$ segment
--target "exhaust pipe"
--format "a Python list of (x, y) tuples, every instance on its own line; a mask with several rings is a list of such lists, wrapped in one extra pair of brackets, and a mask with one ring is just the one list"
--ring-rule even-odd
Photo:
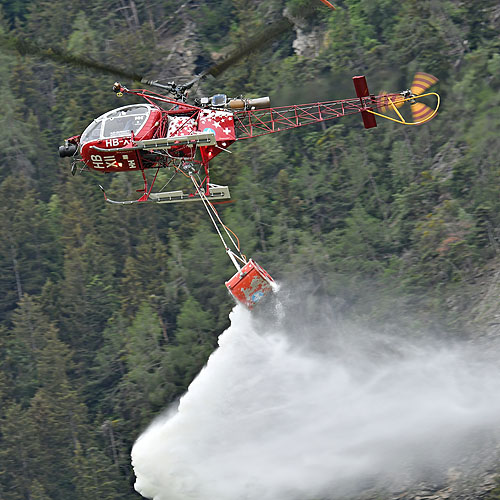
[(229, 101), (229, 108), (235, 110), (242, 109), (246, 110), (261, 109), (270, 108), (270, 98), (267, 96), (265, 97), (249, 99), (233, 99)]

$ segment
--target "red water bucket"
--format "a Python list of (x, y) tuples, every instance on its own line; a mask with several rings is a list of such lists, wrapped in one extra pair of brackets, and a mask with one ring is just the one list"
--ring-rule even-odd
[(225, 284), (228, 289), (234, 298), (250, 309), (251, 309), (269, 293), (273, 288), (274, 279), (261, 267), (257, 263), (250, 259), (247, 264), (230, 279)]

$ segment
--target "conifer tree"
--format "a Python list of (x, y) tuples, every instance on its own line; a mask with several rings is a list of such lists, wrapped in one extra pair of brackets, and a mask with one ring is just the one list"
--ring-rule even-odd
[(44, 487), (43, 486), (37, 479), (34, 479), (31, 484), (30, 486), (29, 497), (30, 500), (51, 500), (51, 499), (47, 494)]
[(45, 347), (40, 351), (37, 367), (41, 386), (32, 399), (26, 414), (28, 425), (26, 439), (31, 443), (32, 451), (31, 461), (33, 477), (37, 478), (51, 498), (60, 499), (66, 498), (73, 491), (72, 476), (70, 467), (78, 441), (84, 441), (88, 430), (87, 425), (86, 407), (80, 400), (77, 391), (72, 387), (68, 377), (68, 372), (73, 369), (70, 350), (57, 338), (57, 330), (51, 329), (47, 335)]
[(107, 252), (94, 226), (96, 218), (89, 215), (80, 198), (74, 198), (66, 204), (67, 209), (62, 220), (63, 232), (61, 239), (64, 244), (64, 278), (59, 285), (60, 300), (59, 326), (61, 330), (61, 338), (74, 348), (77, 361), (86, 360), (88, 364), (83, 373), (89, 368), (96, 353), (102, 343), (101, 332), (117, 305), (117, 296), (115, 291), (114, 260)]
[(149, 230), (145, 229), (141, 233), (138, 244), (136, 248), (135, 255), (127, 257), (123, 271), (122, 286), (123, 294), (126, 298), (123, 302), (122, 306), (125, 313), (130, 316), (134, 315), (137, 311), (141, 303), (148, 302), (156, 306), (158, 314), (162, 315), (163, 311), (164, 297), (165, 293), (164, 284), (167, 279), (167, 257), (166, 248), (160, 240), (157, 235), (153, 235)]
[(170, 369), (173, 370), (173, 380), (176, 385), (181, 391), (185, 391), (188, 385), (206, 362), (215, 345), (214, 327), (215, 323), (213, 316), (207, 311), (203, 310), (199, 302), (194, 297), (189, 296), (183, 304), (177, 319), (176, 342), (175, 346), (169, 346), (168, 352), (169, 354), (168, 360)]
[(164, 340), (158, 315), (148, 303), (144, 303), (140, 307), (130, 327), (123, 333), (126, 337), (127, 351), (126, 361), (127, 367), (127, 372), (120, 384), (120, 391), (122, 398), (126, 398), (126, 404), (134, 422), (141, 422), (149, 411), (157, 412), (173, 398), (173, 386), (168, 373), (169, 367), (165, 360), (166, 356)]
[(112, 500), (124, 498), (124, 491), (126, 491), (126, 483), (117, 475), (117, 470), (106, 456), (97, 447), (91, 447), (86, 450), (84, 450), (81, 444), (77, 442), (72, 462), (73, 478), (73, 483), (75, 487), (75, 491), (74, 496), (75, 500), (86, 500), (90, 498), (97, 498), (105, 500)]
[(52, 326), (36, 301), (26, 294), (21, 300), (18, 307), (13, 314), (13, 326), (5, 340), (6, 355), (4, 361), (11, 379), (12, 393), (17, 401), (21, 401), (25, 406), (34, 394), (40, 383), (38, 371), (38, 365), (40, 354), (47, 342), (47, 336), (51, 334)]
[(45, 218), (45, 203), (36, 201), (37, 196), (35, 191), (28, 189), (28, 180), (21, 176), (5, 178), (0, 187), (0, 196), (4, 200), (0, 209), (0, 232), (3, 236), (0, 240), (0, 268), (2, 272), (0, 281), (5, 292), (0, 302), (0, 319), (5, 321), (9, 317), (17, 302), (22, 299), (24, 293), (34, 294), (39, 293), (48, 274), (56, 270), (59, 264), (59, 250), (52, 238), (52, 234)]
[[(3, 50), (0, 54), (0, 70), (5, 76), (0, 83), (0, 92), (2, 96), (2, 113), (0, 116), (0, 126), (3, 131), (0, 138), (0, 164), (2, 168), (0, 172), (0, 180), (3, 180), (9, 174), (13, 174), (17, 175), (22, 174), (29, 178), (33, 173), (34, 169), (31, 161), (36, 154), (36, 145), (30, 134), (26, 134), (26, 129), (21, 111), (22, 105), (21, 101), (15, 97), (12, 91), (9, 76), (12, 71), (14, 60), (11, 54), (6, 54)], [(2, 26), (2, 22), (0, 18), (0, 35), (4, 35), (6, 30)]]
[(0, 489), (2, 496), (6, 500), (23, 500), (29, 496), (31, 482), (34, 475), (32, 468), (32, 458), (34, 450), (28, 436), (29, 430), (29, 423), (24, 410), (19, 404), (12, 402), (2, 409), (3, 418), (0, 421), (0, 462), (2, 465), (2, 474), (0, 474)]

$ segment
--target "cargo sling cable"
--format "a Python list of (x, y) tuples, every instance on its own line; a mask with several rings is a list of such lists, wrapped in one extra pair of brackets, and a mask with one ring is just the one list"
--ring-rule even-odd
[[(236, 234), (227, 227), (222, 221), (217, 211), (213, 205), (209, 200), (192, 174), (190, 177), (194, 185), (196, 191), (203, 203), (205, 208), (224, 247), (226, 252), (235, 266), (238, 272), (241, 270), (241, 265), (237, 262), (240, 261), (243, 265), (247, 264), (246, 256), (241, 253), (239, 239)], [(236, 250), (237, 253), (230, 249), (225, 240), (219, 228), (218, 222), (223, 227), (227, 236)], [(230, 233), (233, 234), (237, 241), (236, 243)]]

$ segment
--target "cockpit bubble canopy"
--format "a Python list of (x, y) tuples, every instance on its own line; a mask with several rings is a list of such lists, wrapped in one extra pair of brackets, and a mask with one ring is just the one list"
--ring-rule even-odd
[(93, 121), (85, 130), (81, 136), (80, 141), (80, 147), (87, 143), (93, 141), (118, 137), (129, 137), (138, 134), (146, 123), (151, 113), (156, 108), (148, 104), (141, 104), (139, 105), (130, 105), (112, 110), (102, 115)]

